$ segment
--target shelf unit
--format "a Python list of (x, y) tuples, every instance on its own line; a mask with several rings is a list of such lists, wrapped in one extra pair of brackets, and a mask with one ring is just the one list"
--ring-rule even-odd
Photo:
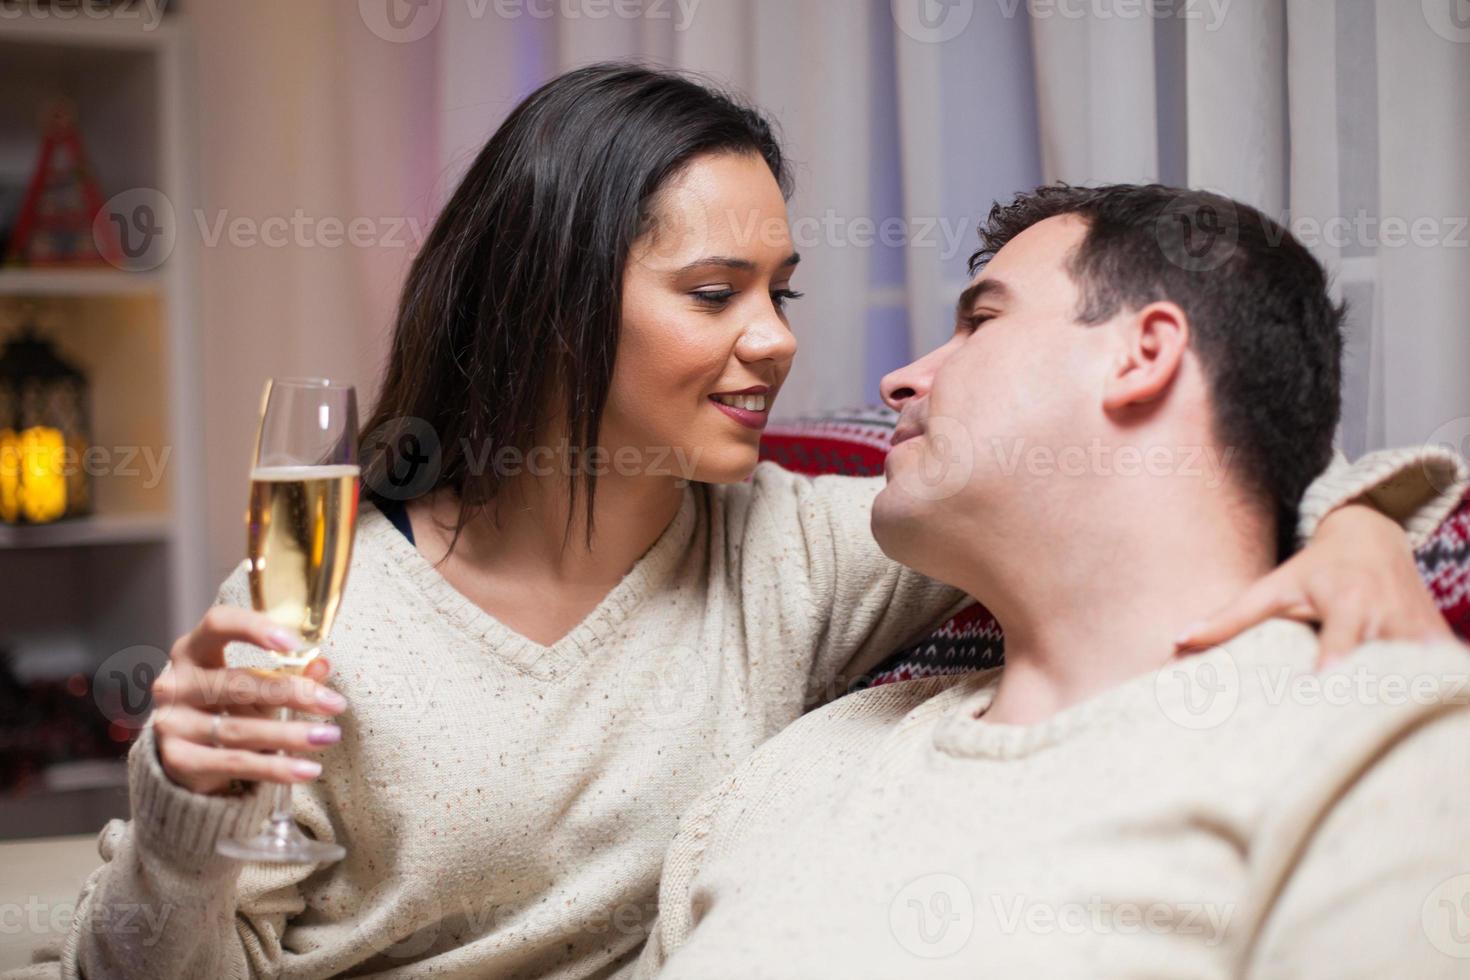
[[(198, 341), (197, 260), (189, 236), (179, 233), (165, 261), (150, 269), (0, 267), (0, 335), (7, 335), (28, 309), (36, 312), (43, 333), (90, 378), (92, 394), (92, 445), (106, 452), (94, 465), (94, 514), (37, 528), (0, 525), (0, 650), (8, 650), (22, 679), (65, 678), (82, 672), (94, 684), (109, 683), (103, 664), (121, 651), (153, 647), (160, 657), (208, 603), (210, 591), (204, 580), (202, 438)], [(80, 135), (105, 199), (139, 187), (163, 194), (181, 217), (194, 206), (193, 108), (186, 79), (189, 52), (186, 24), (176, 12), (152, 22), (142, 11), (124, 7), (109, 16), (55, 17), (37, 4), (20, 17), (0, 18), (0, 63), (5, 65), (6, 84), (0, 94), (0, 183), (24, 186), (37, 162), (40, 108), (52, 97), (63, 94), (76, 104)], [(114, 768), (73, 766), (81, 776), (24, 796), (0, 796), (0, 838), (94, 832), (126, 804)]]

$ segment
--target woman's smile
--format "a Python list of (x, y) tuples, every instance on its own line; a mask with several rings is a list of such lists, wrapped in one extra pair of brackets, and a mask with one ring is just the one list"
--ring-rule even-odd
[(769, 409), (774, 400), (774, 391), (768, 386), (756, 386), (736, 392), (710, 394), (709, 399), (715, 406), (737, 422), (750, 428), (759, 430), (765, 427), (769, 418)]

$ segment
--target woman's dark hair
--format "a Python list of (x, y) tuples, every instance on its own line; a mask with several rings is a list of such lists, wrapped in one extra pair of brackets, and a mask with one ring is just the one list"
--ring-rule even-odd
[[(484, 146), (434, 224), (406, 279), (378, 403), (362, 430), (363, 493), (376, 503), (399, 501), (447, 486), (461, 502), (451, 550), (467, 522), (497, 495), (506, 479), (496, 459), (525, 459), (551, 419), (565, 419), (565, 438), (581, 460), (597, 441), (618, 347), (623, 277), (633, 243), (649, 228), (658, 191), (697, 156), (713, 153), (760, 154), (788, 197), (792, 185), (773, 125), (755, 109), (686, 75), (625, 63), (607, 63), (567, 72), (542, 86), (515, 109)], [(584, 497), (590, 542), (596, 475), (572, 467), (571, 492)]]

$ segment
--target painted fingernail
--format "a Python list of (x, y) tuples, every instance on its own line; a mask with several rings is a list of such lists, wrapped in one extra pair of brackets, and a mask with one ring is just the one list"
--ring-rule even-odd
[(337, 743), (341, 737), (341, 731), (339, 727), (332, 725), (316, 725), (309, 728), (307, 739), (308, 743), (314, 745), (328, 745)]
[(1189, 625), (1176, 637), (1175, 642), (1176, 647), (1184, 647), (1192, 644), (1197, 634), (1203, 630), (1205, 624), (1197, 622)]
[(346, 699), (338, 693), (326, 687), (318, 687), (316, 692), (315, 699), (318, 705), (332, 712), (339, 712), (345, 709), (347, 705)]
[(320, 774), (322, 770), (321, 764), (312, 760), (304, 759), (295, 759), (291, 764), (291, 770), (294, 775), (304, 778), (314, 778)]
[(271, 648), (281, 652), (287, 652), (297, 650), (303, 645), (301, 638), (288, 629), (278, 627), (267, 631), (267, 640)]

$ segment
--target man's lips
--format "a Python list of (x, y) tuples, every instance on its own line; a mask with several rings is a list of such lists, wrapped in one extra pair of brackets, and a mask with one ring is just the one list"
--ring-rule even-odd
[(923, 434), (922, 427), (916, 424), (904, 423), (895, 428), (890, 445), (890, 451), (902, 443)]

